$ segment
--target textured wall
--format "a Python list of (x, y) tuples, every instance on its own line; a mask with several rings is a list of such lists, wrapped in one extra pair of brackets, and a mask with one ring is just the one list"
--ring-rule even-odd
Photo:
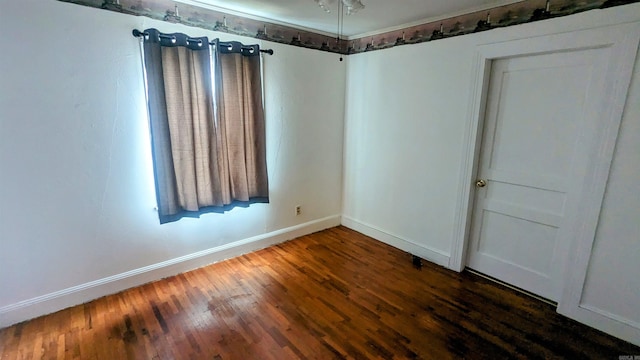
[[(264, 45), (275, 50), (275, 56), (264, 56), (265, 100), (271, 203), (236, 209), (226, 214), (207, 214), (198, 219), (186, 219), (159, 226), (151, 171), (142, 72), (138, 40), (131, 35), (131, 29), (155, 27), (164, 32), (185, 32), (253, 43), (257, 40), (189, 28), (179, 25), (54, 1), (5, 2), (0, 13), (0, 32), (12, 35), (0, 37), (0, 200), (0, 309), (29, 299), (227, 244), (339, 214), (341, 210), (342, 146), (345, 65), (333, 54), (270, 43)], [(303, 215), (295, 216), (294, 205), (303, 205)]]

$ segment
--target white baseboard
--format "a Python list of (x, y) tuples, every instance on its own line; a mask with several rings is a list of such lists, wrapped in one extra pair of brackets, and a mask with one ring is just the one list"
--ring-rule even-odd
[(302, 236), (336, 226), (341, 225), (341, 215), (336, 215), (245, 239), (147, 266), (61, 290), (8, 305), (0, 308), (0, 328), (6, 327), (16, 323), (54, 312), (130, 288), (188, 271), (220, 261), (258, 250)]
[(559, 313), (572, 319), (638, 346), (640, 346), (640, 323), (631, 319), (626, 318), (595, 307), (587, 304), (581, 304), (577, 307), (566, 306), (562, 309), (558, 309)]
[(448, 267), (450, 256), (442, 251), (431, 248), (422, 244), (419, 244), (414, 242), (389, 233), (372, 225), (364, 223), (344, 215), (342, 217), (342, 225), (349, 228), (362, 233), (375, 239), (402, 250), (405, 251), (441, 266)]

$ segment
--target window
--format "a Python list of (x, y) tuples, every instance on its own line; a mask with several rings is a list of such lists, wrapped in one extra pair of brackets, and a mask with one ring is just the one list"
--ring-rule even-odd
[(144, 33), (143, 48), (154, 171), (159, 218), (161, 223), (171, 222), (186, 216), (195, 217), (207, 212), (223, 212), (237, 206), (245, 206), (258, 202), (268, 202), (268, 184), (266, 162), (265, 126), (262, 96), (260, 54), (258, 45), (246, 46), (236, 42), (222, 43), (217, 39), (211, 42), (205, 37), (191, 38), (184, 34), (163, 34), (155, 29), (146, 29)]

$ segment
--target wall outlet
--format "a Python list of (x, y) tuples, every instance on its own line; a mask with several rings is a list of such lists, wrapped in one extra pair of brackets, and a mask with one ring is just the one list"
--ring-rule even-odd
[(295, 208), (295, 215), (297, 216), (302, 214), (302, 209), (301, 205), (297, 205)]

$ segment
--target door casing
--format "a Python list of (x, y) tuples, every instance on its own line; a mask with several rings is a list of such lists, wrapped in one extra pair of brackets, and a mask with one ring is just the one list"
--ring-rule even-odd
[(588, 267), (613, 155), (640, 38), (640, 22), (623, 24), (557, 34), (551, 34), (477, 46), (474, 57), (474, 69), (471, 87), (472, 91), (469, 115), (466, 123), (463, 156), (460, 172), (462, 180), (459, 187), (449, 268), (456, 271), (462, 271), (465, 265), (475, 191), (474, 185), (477, 171), (490, 75), (491, 61), (500, 58), (568, 51), (575, 51), (598, 48), (608, 48), (609, 52), (605, 90), (607, 97), (598, 111), (602, 121), (596, 130), (599, 136), (592, 149), (592, 157), (584, 181), (581, 185), (586, 196), (580, 200), (567, 239), (572, 256), (566, 262), (566, 268), (572, 271), (565, 271), (562, 280), (563, 291), (558, 306), (559, 313), (634, 343), (640, 343), (640, 329), (631, 324), (580, 305)]

